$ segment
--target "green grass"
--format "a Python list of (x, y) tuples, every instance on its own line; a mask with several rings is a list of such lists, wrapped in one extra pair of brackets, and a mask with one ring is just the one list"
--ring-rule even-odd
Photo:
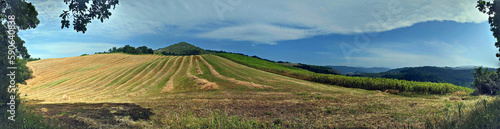
[(32, 129), (36, 128), (39, 129), (60, 128), (55, 125), (59, 122), (52, 119), (47, 119), (45, 118), (41, 115), (34, 112), (35, 108), (30, 106), (26, 106), (22, 104), (17, 107), (15, 121), (11, 121), (7, 119), (6, 120), (7, 116), (5, 116), (5, 119), (1, 119), (0, 122), (0, 127), (3, 128), (17, 128)]
[(143, 64), (139, 65), (131, 69), (130, 69), (127, 71), (122, 75), (111, 81), (109, 82), (111, 83), (106, 84), (106, 87), (113, 85), (114, 85), (119, 81), (123, 79), (124, 77), (129, 76), (131, 72), (133, 72), (138, 69), (142, 69), (142, 68), (147, 66), (149, 64)]
[(53, 86), (56, 86), (70, 80), (74, 78), (75, 77), (68, 77), (70, 78), (65, 78), (52, 82), (45, 84), (40, 87), (35, 87), (31, 89), (43, 88), (41, 89)]
[[(163, 78), (165, 79), (163, 79), (156, 84), (156, 85), (151, 88), (153, 89), (147, 92), (152, 92), (156, 93), (154, 95), (158, 94), (166, 84), (171, 76), (175, 73), (175, 70), (179, 68), (181, 63), (180, 62), (176, 63), (175, 62), (178, 58), (182, 58), (180, 57), (174, 57), (171, 62), (168, 63), (170, 64), (166, 64), (169, 66), (169, 70), (166, 70), (171, 72)], [(182, 59), (179, 59), (179, 61), (182, 61)], [(166, 74), (168, 73), (163, 73)]]
[(340, 86), (354, 88), (358, 88), (370, 90), (398, 90), (401, 92), (410, 92), (428, 94), (444, 94), (451, 93), (459, 91), (463, 91), (471, 94), (474, 90), (469, 88), (462, 87), (447, 83), (420, 82), (400, 80), (394, 79), (380, 78), (360, 77), (353, 77), (340, 75), (336, 75), (316, 73), (301, 69), (289, 66), (285, 66), (280, 64), (246, 56), (242, 55), (225, 53), (219, 53), (218, 56), (223, 57), (244, 65), (266, 71), (283, 75), (296, 78), (320, 83)]
[(469, 104), (465, 104), (461, 102), (452, 103), (448, 103), (445, 109), (443, 109), (445, 113), (441, 119), (428, 119), (426, 123), (426, 128), (442, 128), (449, 129), (447, 128), (460, 129), (473, 129), (477, 128), (486, 129), (496, 129), (500, 128), (500, 99), (497, 95), (496, 97), (489, 99), (480, 99), (474, 103)]
[(91, 66), (84, 68), (81, 69), (75, 72), (80, 72), (92, 70), (102, 66), (105, 66), (103, 65), (94, 65), (96, 66)]
[[(245, 119), (241, 117), (235, 116), (229, 116), (228, 114), (221, 111), (216, 111), (212, 113), (205, 117), (197, 117), (192, 113), (188, 113), (190, 112), (175, 115), (175, 117), (180, 118), (177, 120), (168, 122), (160, 124), (166, 126), (162, 128), (188, 128), (197, 129), (201, 128), (220, 129), (258, 129), (262, 128), (279, 129), (283, 123), (281, 119), (276, 119), (271, 122), (264, 122), (257, 120), (251, 120)], [(296, 128), (301, 126), (298, 123), (297, 125), (292, 126)]]
[(159, 59), (155, 59), (157, 60), (151, 61), (152, 62), (142, 64), (126, 72), (126, 73), (114, 80), (106, 86), (111, 85), (121, 85), (125, 83), (135, 76), (136, 75), (144, 70), (145, 68), (153, 63)]
[[(169, 60), (167, 56), (167, 58), (161, 58), (160, 61), (153, 63), (148, 69), (144, 69), (143, 72), (142, 72), (135, 76), (141, 76), (143, 78), (150, 78), (155, 75), (153, 74), (147, 74), (151, 71), (158, 72), (165, 64), (168, 60)], [(126, 90), (129, 91), (130, 91), (137, 86), (138, 86), (148, 80), (139, 81), (140, 78), (136, 78), (138, 79), (132, 80), (130, 80), (136, 82), (130, 85), (133, 85)]]

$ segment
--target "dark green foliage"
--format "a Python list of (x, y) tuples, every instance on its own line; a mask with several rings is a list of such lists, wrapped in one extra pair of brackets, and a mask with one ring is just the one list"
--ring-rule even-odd
[(447, 83), (418, 82), (402, 80), (382, 78), (360, 77), (354, 77), (338, 75), (316, 73), (302, 69), (294, 68), (296, 67), (285, 66), (277, 63), (265, 61), (259, 59), (237, 54), (219, 53), (217, 55), (234, 61), (248, 66), (270, 72), (292, 77), (305, 80), (326, 84), (342, 86), (347, 87), (358, 88), (370, 90), (399, 90), (399, 92), (408, 92), (438, 94), (443, 94), (450, 93), (458, 91), (463, 91), (471, 94), (474, 90), (469, 88), (462, 87)]
[(157, 53), (160, 53), (164, 55), (196, 55), (207, 54), (212, 53), (203, 49), (190, 44), (185, 42), (181, 42), (167, 47), (156, 50)]
[(17, 60), (16, 64), (17, 68), (16, 78), (16, 82), (23, 84), (26, 84), (25, 80), (27, 80), (31, 78), (32, 72), (26, 65), (28, 61), (23, 59), (17, 59), (16, 62)]
[(310, 65), (298, 63), (300, 64), (292, 66), (295, 67), (308, 70), (316, 73), (332, 74), (337, 75), (342, 75), (342, 73), (341, 72), (330, 67), (322, 66)]
[(481, 67), (475, 69), (476, 71), (473, 75), (475, 79), (472, 86), (477, 89), (476, 92), (478, 92), (480, 94), (495, 95), (499, 94), (500, 86), (500, 79), (499, 74), (500, 68), (498, 72), (489, 71), (488, 69), (484, 69)]
[[(0, 128), (48, 128), (43, 122), (43, 117), (34, 115), (31, 108), (29, 109), (21, 105), (21, 101), (19, 97), (19, 92), (8, 93), (7, 90), (9, 86), (10, 78), (6, 75), (15, 70), (16, 75), (14, 80), (16, 81), (16, 86), (17, 88), (19, 83), (25, 83), (26, 79), (30, 78), (31, 72), (26, 65), (27, 61), (30, 57), (28, 51), (24, 45), (25, 42), (15, 32), (13, 40), (16, 42), (14, 50), (16, 51), (15, 55), (16, 59), (13, 59), (15, 65), (11, 65), (9, 62), (7, 53), (10, 39), (8, 37), (7, 14), (15, 16), (15, 20), (17, 31), (35, 28), (40, 22), (37, 18), (38, 13), (33, 5), (24, 1), (18, 0), (3, 0), (0, 3), (0, 10), (5, 10), (5, 14), (0, 14), (0, 51), (5, 53), (0, 55), (0, 117)], [(10, 97), (11, 95), (15, 96), (15, 104), (16, 110), (15, 117), (15, 121), (11, 121), (7, 119), (11, 114), (7, 112), (10, 106), (6, 104), (10, 101)], [(14, 70), (10, 70), (6, 67), (18, 67)]]
[(374, 73), (385, 72), (390, 70), (392, 69), (381, 67), (373, 67), (369, 68), (361, 67), (341, 66), (326, 66), (337, 70), (344, 74), (357, 74), (370, 73)]
[(230, 53), (228, 52), (221, 50), (218, 51), (214, 50), (206, 50), (207, 52), (212, 53)]
[(424, 67), (410, 67), (394, 69), (386, 72), (376, 73), (365, 73), (353, 75), (354, 76), (367, 77), (386, 78), (406, 80), (412, 81), (431, 82), (435, 82), (450, 83), (461, 86), (467, 87), (471, 86), (474, 79), (472, 75), (474, 72), (473, 68), (467, 69), (459, 69), (447, 67), (422, 66)]
[(109, 10), (110, 10), (112, 6), (114, 10), (117, 4), (118, 5), (119, 0), (93, 0), (90, 4), (90, 0), (63, 0), (65, 4), (69, 4), (68, 5), (69, 10), (63, 10), (63, 13), (58, 17), (62, 17), (61, 24), (61, 29), (65, 28), (63, 27), (69, 28), (70, 24), (69, 18), (73, 18), (73, 27), (77, 32), (82, 31), (82, 33), (86, 33), (84, 32), (88, 30), (86, 27), (88, 23), (91, 23), (91, 20), (95, 19), (99, 19), (102, 23), (105, 19), (109, 19), (109, 16), (113, 15), (112, 14)]
[[(496, 38), (495, 46), (500, 50), (500, 16), (495, 14), (500, 10), (500, 1), (500, 0), (496, 0), (485, 2), (487, 1), (482, 0), (478, 0), (476, 8), (478, 8), (479, 11), (483, 13), (488, 14), (488, 21), (490, 25), (490, 29), (493, 33), (494, 38)], [(500, 53), (496, 53), (496, 57), (498, 57), (500, 61), (500, 54)]]
[(139, 47), (135, 50), (139, 53), (144, 54), (154, 54), (154, 53), (153, 49), (149, 48), (145, 46), (140, 46), (142, 47)]
[[(153, 49), (149, 48), (145, 46), (143, 46), (136, 48), (129, 45), (126, 45), (123, 47), (118, 48), (114, 47), (108, 50), (108, 52), (96, 52), (96, 54), (114, 53), (119, 53), (136, 54), (154, 54), (154, 53)], [(84, 56), (83, 54), (82, 56)]]
[(24, 59), (29, 62), (31, 61), (34, 61), (41, 60), (41, 58), (26, 58), (28, 59)]

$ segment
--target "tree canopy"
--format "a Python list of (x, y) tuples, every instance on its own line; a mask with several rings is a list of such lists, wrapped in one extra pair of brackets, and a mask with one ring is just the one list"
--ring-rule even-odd
[(62, 17), (61, 24), (61, 29), (65, 28), (63, 27), (69, 28), (70, 24), (70, 20), (72, 17), (72, 21), (73, 29), (79, 32), (85, 33), (87, 30), (87, 25), (89, 22), (90, 24), (93, 19), (99, 19), (102, 23), (105, 19), (109, 19), (109, 17), (113, 14), (108, 10), (110, 10), (112, 6), (114, 10), (117, 4), (118, 5), (119, 1), (117, 0), (93, 0), (90, 4), (90, 0), (64, 0), (65, 4), (67, 4), (69, 9), (67, 10), (63, 10), (63, 13), (58, 17)]
[[(10, 82), (10, 77), (6, 75), (15, 72), (15, 83), (24, 83), (30, 76), (31, 72), (26, 65), (26, 60), (25, 59), (30, 58), (28, 51), (24, 45), (25, 42), (17, 35), (17, 31), (36, 28), (40, 22), (37, 17), (38, 13), (32, 4), (21, 0), (2, 0), (0, 3), (0, 51), (2, 52), (13, 51), (13, 54), (0, 54), (0, 79), (2, 83), (0, 83), (0, 116), (9, 116), (12, 114), (6, 111), (11, 107), (5, 104), (11, 102), (11, 97), (15, 95), (15, 107), (19, 107), (20, 100), (18, 92), (9, 93), (8, 91), (9, 83), (4, 82)], [(0, 119), (0, 125), (4, 128), (21, 128), (22, 117), (13, 117), (17, 120), (13, 122), (11, 121), (7, 122), (6, 118)], [(18, 67), (14, 70), (10, 70), (6, 67)], [(22, 115), (21, 113), (17, 112), (16, 116)], [(11, 45), (11, 41), (15, 41), (15, 44)], [(8, 29), (15, 30), (14, 32), (10, 31), (10, 34)], [(20, 56), (24, 59), (18, 59)], [(14, 109), (18, 112), (17, 108)], [(8, 21), (13, 20), (14, 22)]]
[[(483, 0), (479, 0), (478, 2), (477, 0), (477, 4), (476, 9), (477, 7), (479, 11), (488, 15), (488, 21), (490, 25), (490, 29), (493, 33), (494, 38), (497, 40), (494, 45), (500, 50), (500, 16), (495, 14), (499, 11), (500, 11), (500, 0), (489, 1), (487, 2)], [(500, 59), (500, 53), (496, 53), (496, 57)]]
[(154, 54), (154, 50), (145, 46), (141, 46), (136, 48), (129, 45), (125, 45), (124, 47), (120, 47), (118, 48), (114, 47), (108, 50), (108, 52), (96, 52), (96, 54), (113, 53), (119, 53), (136, 54)]

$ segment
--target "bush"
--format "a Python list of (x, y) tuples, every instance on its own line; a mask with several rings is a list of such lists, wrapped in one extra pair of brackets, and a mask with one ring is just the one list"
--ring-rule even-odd
[(495, 95), (499, 94), (500, 92), (498, 92), (500, 89), (500, 80), (499, 75), (500, 69), (496, 71), (498, 72), (490, 71), (488, 69), (484, 69), (481, 67), (475, 69), (475, 73), (473, 75), (475, 80), (474, 81), (472, 86), (477, 89), (476, 91), (478, 94)]

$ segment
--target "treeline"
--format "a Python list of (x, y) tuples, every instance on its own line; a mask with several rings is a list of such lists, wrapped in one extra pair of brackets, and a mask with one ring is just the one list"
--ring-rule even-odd
[(29, 62), (30, 61), (34, 61), (41, 60), (41, 58), (30, 58), (32, 57), (29, 58), (23, 59)]
[[(94, 54), (98, 54), (115, 53), (119, 53), (136, 54), (154, 54), (154, 50), (145, 46), (141, 46), (136, 48), (129, 45), (124, 45), (126, 46), (117, 48), (115, 47), (111, 48), (106, 52), (107, 51), (101, 52), (97, 52)], [(84, 56), (89, 54), (84, 54), (80, 56)]]
[(285, 66), (280, 64), (269, 62), (264, 61), (259, 59), (240, 55), (236, 54), (220, 53), (217, 55), (251, 67), (274, 73), (305, 80), (326, 84), (342, 86), (345, 87), (358, 88), (370, 90), (397, 90), (400, 92), (411, 92), (418, 93), (443, 94), (461, 91), (468, 93), (472, 93), (474, 90), (472, 89), (458, 86), (448, 83), (419, 82), (402, 80), (382, 78), (360, 77), (354, 77), (338, 75), (315, 73), (306, 70), (298, 69), (294, 67)]
[(376, 73), (365, 73), (353, 75), (354, 76), (366, 77), (387, 78), (404, 80), (415, 81), (427, 82), (450, 83), (461, 86), (467, 87), (471, 87), (472, 83), (474, 79), (472, 75), (475, 71), (472, 69), (457, 69), (446, 67), (424, 66), (420, 67), (411, 67), (394, 69), (386, 72)]
[(162, 51), (161, 54), (166, 55), (182, 56), (183, 55), (198, 55), (202, 54), (200, 50), (184, 50), (186, 51), (182, 51), (181, 53), (170, 52)]
[(298, 65), (293, 65), (293, 67), (295, 67), (308, 70), (316, 73), (332, 74), (337, 75), (341, 75), (343, 74), (339, 71), (330, 67), (323, 66), (319, 66), (313, 65), (303, 64), (299, 63)]

